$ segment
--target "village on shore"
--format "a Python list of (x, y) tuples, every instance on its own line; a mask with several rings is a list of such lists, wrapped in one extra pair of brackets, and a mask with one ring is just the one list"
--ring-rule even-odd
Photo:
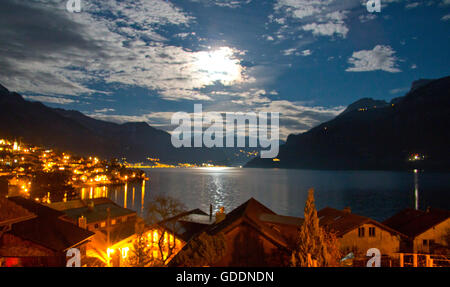
[[(0, 266), (10, 267), (21, 266), (27, 267), (36, 266), (63, 267), (67, 265), (67, 251), (75, 249), (80, 250), (82, 267), (167, 267), (175, 266), (194, 267), (201, 266), (224, 267), (287, 267), (291, 266), (310, 267), (365, 267), (369, 259), (368, 251), (375, 249), (380, 252), (382, 267), (450, 267), (450, 211), (431, 208), (424, 211), (415, 209), (405, 209), (382, 222), (353, 213), (350, 208), (340, 210), (329, 207), (316, 211), (314, 203), (314, 192), (310, 191), (303, 218), (277, 214), (253, 197), (230, 212), (219, 206), (211, 206), (209, 211), (197, 209), (187, 211), (182, 202), (170, 197), (159, 196), (146, 207), (147, 215), (140, 216), (133, 210), (120, 206), (106, 197), (92, 198), (81, 198), (73, 187), (126, 183), (130, 181), (143, 181), (147, 176), (139, 169), (128, 169), (119, 163), (103, 161), (94, 157), (84, 158), (23, 145), (19, 143), (0, 140)], [(54, 188), (62, 188), (62, 192), (50, 193), (42, 192), (46, 174), (57, 174), (48, 180), (58, 179), (59, 183)]]

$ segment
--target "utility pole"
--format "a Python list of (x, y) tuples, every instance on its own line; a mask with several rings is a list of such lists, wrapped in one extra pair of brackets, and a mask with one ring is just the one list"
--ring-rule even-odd
[(107, 232), (107, 247), (108, 249), (111, 245), (110, 236), (110, 221), (111, 213), (110, 215), (111, 211), (110, 208), (107, 208), (107, 220), (106, 224)]

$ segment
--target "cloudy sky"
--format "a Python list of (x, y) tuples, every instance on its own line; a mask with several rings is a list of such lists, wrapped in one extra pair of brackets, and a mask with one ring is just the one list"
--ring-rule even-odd
[(177, 111), (193, 112), (194, 104), (203, 103), (205, 111), (234, 112), (265, 111), (281, 113), (281, 127), (282, 139), (289, 134), (302, 132), (337, 115), (344, 107), (362, 97), (369, 97), (388, 100), (405, 94), (414, 80), (421, 78), (436, 78), (450, 75), (450, 0), (433, 0), (429, 1), (383, 0), (381, 13), (368, 13), (363, 0), (83, 0), (81, 13), (71, 13), (66, 10), (66, 0), (2, 0), (0, 6), (0, 83), (9, 89), (22, 93), (28, 99), (42, 102), (50, 106), (78, 110), (96, 118), (118, 122), (133, 121), (145, 121), (156, 127), (170, 130), (170, 116)]

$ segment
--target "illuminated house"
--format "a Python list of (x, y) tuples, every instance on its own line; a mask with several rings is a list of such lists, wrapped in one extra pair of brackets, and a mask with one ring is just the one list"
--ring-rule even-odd
[(338, 239), (340, 245), (340, 249), (344, 252), (352, 252), (358, 256), (366, 256), (366, 251), (372, 248), (377, 248), (381, 251), (382, 255), (386, 255), (394, 257), (400, 250), (400, 243), (406, 236), (394, 229), (384, 224), (378, 222), (370, 218), (351, 213), (350, 209), (339, 210), (327, 207), (318, 212), (320, 224), (325, 230), (334, 232)]
[(90, 231), (95, 232), (99, 231), (105, 233), (107, 225), (107, 219), (110, 218), (110, 228), (112, 233), (115, 233), (115, 230), (121, 229), (124, 224), (134, 226), (137, 216), (135, 211), (121, 207), (109, 199), (105, 198), (97, 198), (99, 199), (85, 200), (77, 200), (65, 202), (60, 202), (48, 204), (48, 206), (65, 214), (64, 219), (72, 222), (77, 225), (82, 225), (83, 223), (79, 221), (83, 217), (85, 220), (85, 228)]
[[(207, 228), (214, 223), (214, 217), (205, 213), (199, 209), (195, 209), (187, 212), (185, 212), (151, 226), (146, 226), (143, 233), (143, 238), (148, 242), (149, 252), (155, 263), (161, 264), (162, 256), (166, 263), (170, 261), (186, 244), (193, 237)], [(111, 266), (126, 266), (125, 263), (133, 247), (134, 243), (138, 238), (136, 233), (120, 242), (116, 243), (109, 248), (107, 254), (108, 259), (112, 262)], [(160, 246), (163, 253), (161, 254)]]
[(88, 250), (87, 252), (89, 256), (96, 257), (105, 263), (107, 251), (110, 246), (122, 241), (134, 235), (135, 231), (135, 224), (137, 217), (136, 211), (123, 208), (106, 198), (100, 198), (89, 200), (77, 200), (65, 202), (52, 203), (47, 205), (53, 209), (63, 213), (62, 219), (89, 231), (95, 233), (95, 235), (87, 246)]
[(66, 265), (66, 251), (72, 248), (76, 248), (80, 249), (82, 257), (82, 264), (85, 259), (86, 251), (86, 243), (93, 237), (94, 233), (80, 228), (72, 224), (60, 219), (64, 214), (30, 200), (19, 197), (6, 199), (11, 206), (11, 203), (21, 208), (13, 207), (14, 212), (21, 212), (21, 210), (26, 210), (26, 215), (16, 217), (1, 238), (0, 257), (5, 258), (5, 266), (35, 266), (62, 267)]
[(404, 241), (404, 252), (421, 253), (434, 253), (436, 249), (447, 249), (448, 252), (450, 237), (450, 211), (437, 209), (428, 209), (427, 211), (423, 211), (412, 209), (405, 209), (383, 222), (386, 225), (408, 236)]

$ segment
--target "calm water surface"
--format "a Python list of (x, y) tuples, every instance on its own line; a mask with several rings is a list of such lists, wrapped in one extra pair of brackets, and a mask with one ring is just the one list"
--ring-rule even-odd
[(249, 169), (230, 168), (218, 169), (197, 168), (199, 169), (152, 169), (146, 170), (150, 180), (142, 183), (110, 188), (105, 192), (107, 196), (122, 206), (135, 210), (141, 215), (145, 215), (145, 206), (156, 194), (165, 194), (176, 198), (185, 203), (189, 209), (199, 208), (209, 213), (209, 205), (213, 204), (215, 211), (221, 206), (225, 207), (226, 211), (230, 211), (252, 197), (258, 200), (279, 214), (294, 216), (303, 216), (303, 211), (308, 189), (314, 186), (315, 190), (316, 205), (318, 209), (328, 206), (339, 209), (350, 207), (354, 213), (370, 217), (380, 221), (407, 207), (425, 209), (429, 206), (450, 209), (450, 177), (448, 173), (424, 173), (381, 171), (332, 171)]

